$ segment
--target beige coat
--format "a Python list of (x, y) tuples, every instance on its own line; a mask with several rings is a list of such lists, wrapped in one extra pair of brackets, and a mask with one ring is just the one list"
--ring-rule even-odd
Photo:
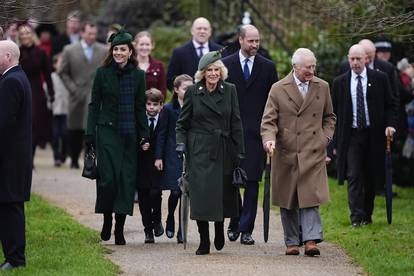
[(328, 83), (316, 77), (310, 81), (307, 96), (303, 99), (294, 81), (292, 73), (273, 85), (269, 94), (261, 124), (262, 143), (272, 140), (276, 141), (276, 148), (272, 160), (272, 182), (273, 204), (287, 209), (312, 207), (317, 206), (329, 200), (329, 192), (327, 182), (327, 176), (325, 160), (328, 141), (332, 139), (336, 119), (333, 110)]
[(67, 124), (68, 129), (85, 129), (86, 127), (87, 108), (90, 101), (92, 85), (96, 69), (100, 66), (108, 52), (108, 48), (103, 44), (95, 42), (93, 45), (93, 54), (90, 63), (85, 56), (84, 51), (80, 42), (68, 45), (63, 49), (61, 67), (59, 73), (62, 80), (69, 93), (68, 119)]

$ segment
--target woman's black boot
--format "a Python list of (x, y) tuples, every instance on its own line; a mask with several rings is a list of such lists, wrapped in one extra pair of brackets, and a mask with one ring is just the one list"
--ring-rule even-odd
[(126, 215), (124, 214), (115, 214), (115, 229), (114, 233), (115, 237), (115, 244), (118, 245), (125, 245), (126, 243), (124, 236), (124, 226), (126, 218)]
[(219, 222), (215, 222), (214, 224), (215, 228), (215, 235), (214, 242), (215, 248), (219, 251), (223, 248), (225, 243), (224, 232), (224, 225), (223, 221)]
[(104, 218), (102, 229), (100, 235), (102, 240), (105, 241), (109, 240), (111, 236), (112, 222), (112, 213), (105, 213), (103, 214)]
[(198, 230), (200, 235), (200, 243), (199, 247), (196, 252), (196, 255), (205, 255), (210, 253), (210, 248), (209, 229), (208, 222), (206, 221), (197, 221)]

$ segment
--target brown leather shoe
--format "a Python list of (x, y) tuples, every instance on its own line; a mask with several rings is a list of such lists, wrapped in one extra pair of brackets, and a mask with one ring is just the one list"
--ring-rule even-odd
[(320, 255), (320, 252), (317, 246), (315, 241), (311, 240), (312, 241), (307, 241), (305, 244), (305, 255), (310, 256)]
[(292, 246), (287, 246), (287, 248), (285, 254), (288, 255), (299, 255), (299, 247), (294, 245)]

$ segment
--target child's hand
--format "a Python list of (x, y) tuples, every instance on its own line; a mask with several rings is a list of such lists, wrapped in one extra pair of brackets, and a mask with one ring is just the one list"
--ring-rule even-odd
[(150, 145), (147, 141), (146, 143), (144, 143), (141, 147), (143, 151), (145, 151), (149, 149)]
[(155, 164), (154, 164), (156, 168), (160, 171), (164, 170), (163, 169), (163, 161), (161, 159), (157, 159), (155, 162)]

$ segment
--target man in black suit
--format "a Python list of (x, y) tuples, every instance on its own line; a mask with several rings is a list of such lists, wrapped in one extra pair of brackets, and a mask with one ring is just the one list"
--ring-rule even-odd
[(0, 238), (5, 258), (5, 262), (0, 266), (0, 270), (7, 270), (21, 266), (25, 266), (25, 225), (24, 202), (29, 201), (32, 175), (32, 130), (31, 107), (31, 91), (30, 84), (24, 72), (18, 64), (20, 54), (18, 46), (14, 42), (3, 39), (0, 44), (0, 144), (3, 148), (0, 151), (0, 216), (1, 220), (0, 233)]
[(176, 76), (183, 74), (189, 75), (193, 77), (197, 69), (200, 58), (205, 54), (211, 51), (219, 50), (221, 46), (209, 40), (211, 36), (211, 26), (209, 21), (206, 18), (200, 17), (195, 19), (191, 29), (192, 39), (181, 46), (174, 49), (169, 64), (167, 74), (167, 86), (170, 91), (173, 91), (173, 82)]
[(52, 38), (52, 56), (53, 56), (60, 53), (66, 45), (70, 44), (74, 44), (80, 41), (80, 29), (81, 25), (80, 16), (80, 12), (76, 10), (71, 12), (67, 15), (66, 22), (66, 27), (65, 32), (56, 36)]
[(385, 74), (379, 71), (372, 70), (365, 64), (366, 52), (362, 45), (356, 44), (349, 49), (348, 59), (351, 69), (334, 79), (332, 90), (333, 94), (333, 102), (334, 112), (337, 116), (336, 129), (333, 142), (333, 151), (337, 156), (337, 164), (338, 182), (343, 183), (344, 179), (348, 179), (348, 202), (351, 214), (352, 228), (371, 223), (374, 204), (376, 186), (384, 186), (385, 176), (385, 136), (393, 136), (395, 132), (396, 118), (398, 105), (396, 99), (392, 94), (388, 78)]
[(265, 163), (265, 153), (262, 146), (260, 131), (260, 124), (269, 91), (271, 87), (278, 79), (275, 64), (257, 53), (260, 43), (260, 34), (256, 27), (252, 25), (245, 25), (240, 28), (239, 41), (241, 47), (239, 51), (223, 59), (223, 62), (228, 69), (229, 73), (228, 81), (236, 85), (238, 96), (240, 112), (244, 133), (245, 148), (246, 152), (245, 160), (242, 161), (241, 166), (246, 171), (248, 178), (247, 187), (245, 190), (243, 204), (241, 210), (240, 218), (232, 218), (229, 225), (228, 232), (229, 241), (235, 241), (239, 237), (239, 233), (242, 232), (241, 243), (249, 245), (254, 243), (252, 236), (257, 211), (258, 191), (258, 183), (261, 179)]

